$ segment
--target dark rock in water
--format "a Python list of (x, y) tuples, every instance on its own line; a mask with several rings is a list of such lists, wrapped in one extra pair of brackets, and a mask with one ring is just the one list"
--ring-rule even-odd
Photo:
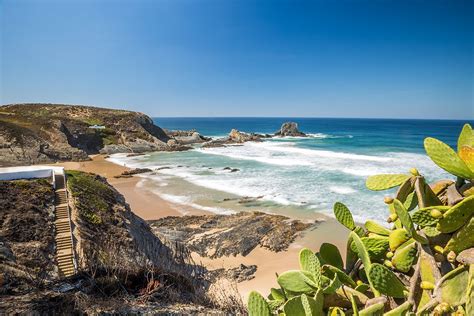
[(162, 166), (164, 167), (159, 167), (155, 169), (156, 171), (168, 169), (171, 169), (171, 167), (167, 166)]
[(231, 173), (234, 172), (240, 171), (240, 169), (236, 168), (226, 167), (222, 169), (225, 170), (229, 170)]
[(215, 140), (204, 143), (201, 148), (211, 148), (226, 147), (225, 143), (227, 142), (227, 139), (221, 140), (223, 139), (217, 139), (219, 140)]
[(146, 154), (144, 153), (130, 153), (132, 154), (127, 154), (126, 157), (131, 157), (142, 156)]
[(123, 171), (121, 174), (113, 177), (118, 178), (127, 178), (132, 176), (136, 174), (139, 174), (148, 172), (152, 172), (152, 170), (148, 168), (137, 168), (135, 169)]
[(304, 133), (299, 131), (298, 128), (298, 124), (294, 122), (286, 122), (284, 123), (283, 123), (280, 129), (280, 130), (275, 133), (275, 136), (288, 136), (299, 137), (303, 137), (308, 136)]
[(191, 250), (202, 256), (213, 258), (240, 254), (246, 257), (255, 247), (260, 246), (276, 252), (285, 250), (296, 237), (303, 231), (314, 225), (295, 220), (279, 215), (268, 214), (260, 212), (241, 212), (233, 215), (212, 215), (168, 217), (157, 220), (149, 221), (153, 231), (158, 236), (165, 236), (169, 239), (182, 242)]
[(263, 198), (263, 196), (251, 197), (245, 196), (247, 197), (242, 197), (244, 198), (239, 199), (238, 203), (240, 204), (244, 204), (256, 202), (258, 200)]

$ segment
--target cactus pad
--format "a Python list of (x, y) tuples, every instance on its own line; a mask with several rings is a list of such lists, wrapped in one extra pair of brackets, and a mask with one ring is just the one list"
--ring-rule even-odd
[(414, 209), (418, 206), (418, 199), (415, 191), (414, 191), (409, 194), (403, 203), (404, 207), (409, 211), (413, 210)]
[(469, 124), (465, 124), (459, 136), (457, 146), (458, 153), (460, 152), (463, 146), (469, 146), (474, 147), (474, 132)]
[(442, 233), (435, 228), (436, 227), (427, 226), (423, 228), (423, 231), (427, 237), (435, 237), (440, 235)]
[(317, 285), (315, 282), (313, 274), (309, 272), (305, 271), (293, 270), (289, 270), (279, 275), (277, 279), (278, 284), (285, 290), (297, 293), (302, 293), (313, 292)]
[(413, 222), (423, 227), (426, 226), (431, 226), (436, 225), (440, 218), (436, 218), (431, 215), (431, 208), (427, 209), (426, 207), (425, 209), (421, 209), (413, 213), (411, 217)]
[(299, 256), (300, 266), (301, 270), (306, 271), (312, 274), (315, 282), (318, 286), (320, 286), (321, 278), (321, 268), (320, 263), (318, 259), (312, 251), (306, 248), (305, 248), (300, 251)]
[(381, 174), (368, 177), (366, 181), (366, 187), (371, 190), (375, 191), (379, 191), (389, 189), (393, 187), (401, 185), (405, 181), (410, 178), (410, 175), (404, 174)]
[(464, 162), (453, 149), (446, 144), (436, 139), (432, 138), (426, 138), (424, 142), (424, 146), (426, 151), (428, 155), (433, 161), (437, 165), (448, 172), (456, 176), (460, 177), (464, 179), (470, 179), (474, 178), (474, 174)]
[(365, 224), (366, 229), (370, 232), (375, 233), (380, 235), (389, 236), (390, 232), (391, 231), (382, 226), (374, 221), (370, 220), (367, 220)]
[(271, 288), (270, 298), (274, 300), (285, 300), (285, 295), (281, 289)]
[(335, 293), (338, 288), (342, 286), (342, 284), (340, 280), (339, 279), (337, 274), (334, 274), (334, 276), (330, 283), (323, 289), (323, 293), (326, 294), (330, 294)]
[(355, 226), (355, 224), (352, 215), (350, 211), (343, 203), (337, 202), (334, 205), (334, 213), (336, 218), (339, 222), (350, 230), (354, 230)]
[(404, 297), (405, 286), (403, 284), (394, 273), (384, 266), (377, 263), (373, 263), (370, 269), (369, 273), (369, 277), (372, 281), (374, 287), (381, 293), (391, 297), (400, 298)]
[(474, 171), (474, 147), (468, 146), (463, 146), (459, 152), (458, 154), (459, 156), (473, 173)]
[(474, 214), (474, 196), (470, 196), (457, 204), (451, 208), (443, 214), (443, 218), (440, 219), (437, 225), (437, 229), (443, 233), (447, 233), (454, 232), (465, 224)]
[(389, 247), (391, 251), (395, 251), (398, 247), (410, 239), (410, 235), (408, 233), (404, 228), (399, 228), (401, 229), (396, 229), (391, 232), (389, 236)]
[[(361, 240), (370, 258), (377, 260), (384, 258), (385, 254), (386, 253), (389, 246), (389, 239), (386, 237), (362, 237)], [(352, 244), (352, 251), (357, 252), (358, 250), (355, 244)]]
[(339, 280), (346, 285), (355, 288), (357, 285), (350, 276), (345, 273), (345, 272), (338, 268), (333, 266), (328, 265), (323, 267), (326, 271), (326, 275), (328, 275), (333, 278), (334, 273), (335, 274), (337, 275)]
[(445, 251), (449, 252), (450, 251), (454, 251), (456, 254), (466, 249), (474, 247), (474, 217), (471, 217), (468, 223), (467, 223), (452, 235), (451, 239), (448, 242), (445, 247)]
[(412, 307), (412, 303), (408, 301), (405, 302), (397, 307), (385, 313), (384, 312), (384, 316), (403, 316), (408, 315), (408, 314)]
[(408, 212), (401, 202), (395, 199), (393, 203), (393, 204), (395, 211), (403, 226), (407, 231), (410, 236), (411, 237), (415, 239), (421, 243), (426, 244), (427, 242), (426, 238), (422, 236), (418, 235), (418, 234), (415, 229), (414, 225), (410, 216)]
[(367, 307), (367, 308), (364, 309), (359, 311), (359, 316), (382, 316), (384, 311), (384, 303), (382, 302), (380, 302)]
[(414, 240), (406, 245), (403, 245), (396, 250), (394, 255), (392, 259), (392, 263), (395, 269), (399, 271), (404, 273), (408, 272), (411, 268), (417, 257), (417, 246)]
[(270, 316), (271, 314), (269, 306), (263, 296), (262, 296), (257, 292), (253, 291), (249, 294), (248, 301), (248, 311), (250, 316)]
[(468, 287), (469, 272), (467, 266), (461, 266), (449, 272), (442, 278), (440, 283), (435, 291), (436, 292), (440, 291), (442, 301), (447, 303), (453, 306), (457, 306), (466, 303), (466, 290)]
[(343, 269), (343, 260), (340, 253), (338, 249), (335, 245), (328, 243), (323, 243), (320, 248), (320, 255), (325, 262), (326, 263), (331, 265), (340, 269)]

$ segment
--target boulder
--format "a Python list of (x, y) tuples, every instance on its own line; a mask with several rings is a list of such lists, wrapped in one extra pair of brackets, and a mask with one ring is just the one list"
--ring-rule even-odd
[(243, 143), (249, 141), (261, 141), (262, 135), (252, 133), (250, 134), (243, 132), (241, 132), (233, 128), (229, 134), (229, 139), (231, 142), (238, 143)]
[(298, 128), (298, 124), (294, 122), (287, 122), (283, 123), (280, 129), (280, 130), (275, 133), (275, 136), (283, 136), (303, 137), (308, 136), (304, 133), (299, 131)]

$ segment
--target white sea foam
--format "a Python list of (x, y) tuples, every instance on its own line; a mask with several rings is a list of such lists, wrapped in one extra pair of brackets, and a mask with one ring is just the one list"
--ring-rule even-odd
[(159, 196), (165, 200), (175, 204), (178, 204), (192, 207), (198, 209), (210, 212), (217, 214), (228, 215), (237, 213), (235, 211), (223, 208), (215, 207), (204, 206), (193, 202), (191, 197), (187, 196), (183, 196), (167, 194), (156, 192)]
[[(124, 166), (155, 168), (159, 166), (167, 166), (172, 169), (157, 170), (156, 174), (141, 174), (155, 183), (156, 194), (169, 194), (161, 197), (175, 203), (217, 213), (228, 212), (229, 210), (200, 205), (193, 200), (195, 193), (182, 193), (176, 194), (176, 187), (167, 184), (179, 178), (200, 187), (241, 196), (263, 196), (262, 200), (271, 201), (280, 205), (301, 208), (301, 212), (322, 212), (332, 216), (332, 205), (339, 200), (349, 206), (356, 219), (365, 220), (368, 216), (383, 221), (386, 215), (386, 208), (382, 198), (388, 192), (372, 192), (365, 189), (366, 176), (381, 173), (407, 172), (411, 167), (416, 167), (421, 173), (432, 175), (435, 179), (448, 176), (433, 164), (429, 158), (422, 154), (412, 153), (387, 152), (382, 156), (365, 153), (344, 152), (300, 147), (302, 142), (278, 139), (257, 143), (249, 142), (241, 146), (201, 149), (178, 153), (155, 153), (144, 159), (122, 155), (113, 155), (109, 160)], [(228, 165), (241, 171), (231, 173), (222, 169)]]
[(351, 194), (357, 192), (356, 190), (350, 187), (340, 186), (330, 186), (329, 189), (330, 190), (333, 192), (340, 194)]
[(331, 139), (348, 138), (353, 138), (353, 135), (330, 135), (322, 133), (311, 133), (307, 134), (309, 137), (321, 139)]
[(315, 157), (332, 158), (352, 160), (380, 161), (390, 161), (390, 158), (377, 156), (373, 156), (340, 152), (302, 148), (291, 146), (282, 146), (268, 145), (268, 143), (263, 142), (261, 143), (247, 143), (251, 146), (262, 148), (269, 150), (289, 153), (293, 153), (310, 157)]

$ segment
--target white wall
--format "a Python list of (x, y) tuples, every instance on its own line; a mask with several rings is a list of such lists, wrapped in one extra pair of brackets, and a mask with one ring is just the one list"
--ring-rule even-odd
[(14, 167), (0, 168), (0, 180), (14, 180), (23, 179), (46, 178), (51, 178), (54, 187), (54, 179), (53, 174), (64, 174), (64, 167), (42, 166), (22, 166), (20, 167)]

